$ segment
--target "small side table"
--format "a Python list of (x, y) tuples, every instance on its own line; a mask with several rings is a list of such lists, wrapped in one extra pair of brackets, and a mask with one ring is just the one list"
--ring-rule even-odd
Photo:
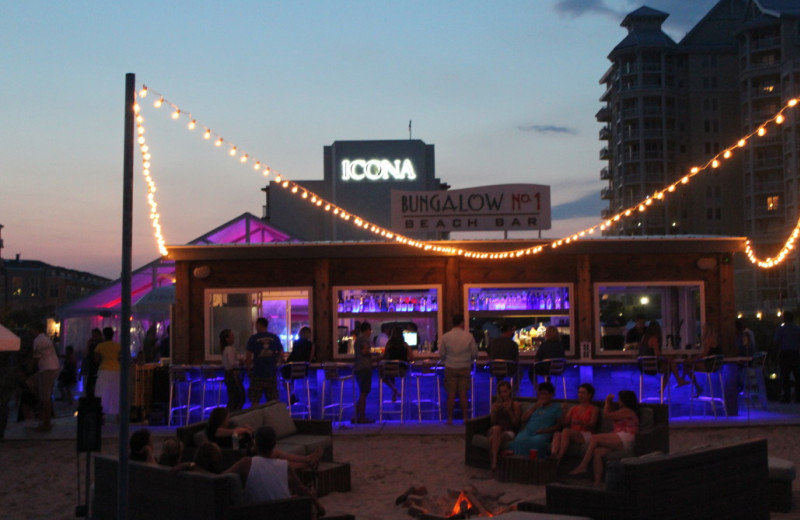
[(544, 485), (557, 480), (557, 465), (555, 460), (545, 459), (540, 459), (530, 460), (528, 456), (512, 455), (501, 455), (498, 461), (497, 472), (497, 479), (501, 482), (508, 482), (528, 484)]
[(318, 469), (316, 471), (304, 469), (299, 471), (298, 475), (305, 485), (315, 487), (317, 492), (317, 496), (321, 497), (333, 492), (348, 492), (351, 490), (350, 463), (324, 462), (320, 462)]

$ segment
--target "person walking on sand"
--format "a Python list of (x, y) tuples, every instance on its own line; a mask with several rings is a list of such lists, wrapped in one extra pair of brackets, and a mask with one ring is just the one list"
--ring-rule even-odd
[(452, 321), (454, 327), (442, 336), (439, 347), (440, 359), (445, 367), (444, 383), (447, 394), (447, 423), (452, 424), (456, 393), (458, 394), (460, 407), (462, 412), (462, 420), (466, 421), (468, 407), (467, 394), (471, 385), (471, 378), (470, 374), (472, 365), (478, 356), (478, 350), (473, 336), (465, 329), (464, 316), (460, 314), (455, 314)]
[(45, 328), (42, 323), (36, 322), (30, 327), (35, 336), (33, 343), (33, 359), (38, 363), (38, 370), (27, 379), (26, 383), (28, 387), (37, 397), (41, 406), (39, 413), (39, 425), (33, 430), (39, 432), (47, 432), (51, 430), (52, 400), (53, 387), (59, 373), (60, 365), (53, 343), (45, 334)]
[(791, 400), (792, 383), (790, 377), (794, 376), (795, 397), (794, 395), (795, 402), (800, 402), (800, 326), (794, 323), (794, 314), (788, 311), (783, 313), (783, 323), (776, 330), (774, 336), (774, 342), (779, 348), (780, 379), (782, 386), (782, 396), (780, 400), (781, 403), (789, 403)]

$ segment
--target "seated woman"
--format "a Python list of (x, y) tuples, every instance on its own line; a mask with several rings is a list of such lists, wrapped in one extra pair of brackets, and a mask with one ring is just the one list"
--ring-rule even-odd
[[(405, 341), (403, 335), (403, 329), (399, 327), (394, 327), (391, 332), (390, 338), (386, 344), (382, 358), (384, 360), (395, 360), (410, 363), (413, 359), (413, 354), (411, 348)], [(383, 381), (392, 391), (392, 400), (396, 402), (398, 394), (398, 390), (393, 377), (384, 377)], [(401, 375), (404, 375), (404, 369), (401, 365)]]
[(158, 459), (158, 465), (172, 467), (174, 467), (180, 463), (183, 453), (183, 444), (178, 438), (169, 438), (164, 440), (161, 453)]
[(599, 414), (599, 409), (591, 403), (595, 390), (591, 384), (585, 383), (579, 386), (578, 393), (578, 404), (570, 408), (562, 421), (564, 429), (554, 434), (552, 449), (553, 458), (559, 463), (568, 449), (570, 444), (587, 444), (596, 430)]
[(129, 440), (130, 451), (129, 454), (129, 459), (134, 461), (143, 462), (149, 464), (157, 464), (154, 456), (151, 435), (150, 431), (144, 428), (133, 433)]
[(520, 425), (521, 421), (521, 407), (519, 403), (513, 399), (511, 384), (506, 380), (502, 380), (497, 383), (497, 398), (491, 407), (490, 412), (492, 425), (489, 430), (487, 435), (490, 443), (491, 461), (491, 469), (496, 470), (498, 454), (503, 445), (513, 440)]
[(613, 421), (613, 432), (597, 434), (592, 436), (583, 459), (580, 463), (570, 474), (575, 475), (586, 473), (590, 462), (592, 462), (594, 471), (594, 486), (601, 486), (604, 468), (604, 456), (613, 451), (632, 448), (639, 427), (637, 398), (634, 392), (627, 390), (621, 390), (619, 394), (618, 408), (613, 405), (614, 395), (610, 393), (606, 398), (604, 408), (604, 416)]
[(705, 372), (709, 370), (705, 363), (705, 358), (712, 356), (722, 355), (722, 349), (718, 344), (716, 332), (712, 323), (706, 322), (702, 329), (701, 345), (702, 349), (697, 357), (691, 357), (684, 361), (684, 378), (688, 375), (694, 386), (695, 396), (699, 396), (703, 389), (699, 384), (695, 376), (695, 372)]
[(222, 467), (223, 461), (221, 448), (215, 442), (205, 442), (198, 447), (193, 462), (185, 462), (174, 465), (171, 470), (173, 473), (183, 471), (198, 471), (207, 473), (220, 474), (224, 468)]
[[(211, 411), (206, 428), (206, 435), (209, 441), (215, 443), (221, 448), (233, 448), (233, 438), (235, 434), (240, 440), (251, 439), (253, 431), (251, 427), (245, 426), (234, 427), (230, 425), (230, 411), (225, 407), (217, 407)], [(247, 440), (242, 444), (248, 444)]]
[(525, 425), (507, 447), (517, 455), (528, 455), (532, 449), (537, 450), (537, 455), (546, 456), (554, 433), (560, 428), (559, 420), (562, 415), (562, 406), (553, 402), (555, 389), (550, 382), (543, 382), (538, 387), (538, 398), (536, 404), (523, 413), (521, 420)]
[[(638, 356), (651, 356), (662, 357), (662, 330), (660, 324), (655, 320), (651, 320), (640, 343)], [(678, 386), (683, 386), (689, 384), (689, 381), (681, 377), (678, 371), (675, 357), (671, 356), (666, 357), (669, 373), (673, 374)], [(662, 391), (667, 386), (669, 378), (669, 374), (663, 378)]]
[[(218, 407), (211, 411), (206, 430), (206, 435), (209, 441), (217, 444), (221, 448), (233, 448), (233, 434), (251, 441), (253, 432), (252, 428), (245, 426), (236, 427), (231, 425), (230, 412), (226, 407)], [(294, 469), (317, 468), (323, 451), (319, 449), (308, 455), (298, 455), (275, 449), (274, 456), (288, 461)], [(245, 449), (252, 452), (252, 447), (249, 442), (242, 443), (240, 439), (240, 447), (243, 443), (248, 445)]]

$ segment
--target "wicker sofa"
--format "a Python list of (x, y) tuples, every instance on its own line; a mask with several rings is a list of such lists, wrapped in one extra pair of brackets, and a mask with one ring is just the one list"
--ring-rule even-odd
[[(333, 461), (332, 423), (326, 420), (293, 419), (287, 410), (285, 402), (273, 401), (266, 404), (232, 413), (231, 422), (237, 426), (249, 426), (255, 429), (262, 426), (270, 426), (275, 429), (278, 439), (276, 448), (285, 452), (301, 455), (307, 455), (319, 448), (323, 449), (322, 461)], [(177, 428), (177, 436), (183, 442), (187, 456), (206, 439), (205, 431), (207, 426), (207, 421), (201, 421)]]
[[(244, 508), (251, 514), (250, 518), (265, 518), (287, 520), (312, 519), (312, 502), (310, 498), (300, 497), (242, 506), (243, 490), (239, 476), (232, 474), (216, 475), (191, 471), (172, 473), (169, 468), (131, 461), (129, 465), (129, 497), (128, 517), (132, 520), (172, 520), (178, 518), (189, 518), (193, 520), (224, 520), (233, 517), (237, 510)], [(114, 519), (117, 515), (117, 493), (118, 459), (99, 454), (94, 457), (95, 477), (95, 487), (92, 508), (92, 518), (98, 520)]]
[[(692, 520), (720, 519), (765, 520), (769, 518), (769, 496), (767, 442), (761, 439), (718, 447), (706, 447), (679, 453), (667, 454), (652, 453), (641, 457), (626, 459), (607, 465), (606, 489), (562, 484), (549, 484), (546, 489), (546, 509), (547, 513), (589, 516), (595, 520), (671, 519)], [(540, 504), (530, 504), (533, 510), (540, 510)], [(520, 509), (527, 510), (529, 505), (521, 502)]]
[[(659, 404), (641, 404), (639, 413), (640, 419), (640, 429), (635, 441), (633, 451), (629, 452), (622, 450), (609, 454), (607, 459), (613, 460), (631, 456), (637, 456), (656, 451), (669, 453), (669, 423), (667, 406)], [(491, 424), (490, 415), (484, 415), (466, 421), (465, 454), (465, 461), (467, 465), (475, 467), (488, 468), (491, 463), (487, 434)], [(612, 432), (612, 422), (603, 418), (602, 403), (596, 403), (600, 409), (599, 424), (599, 432)], [(585, 445), (571, 446), (566, 458), (575, 459), (576, 465), (585, 450)], [(520, 397), (515, 399), (521, 403), (524, 410), (531, 406), (537, 401), (533, 398)], [(560, 403), (566, 402), (570, 406), (578, 403), (574, 400), (557, 400), (553, 402)], [(572, 462), (568, 462), (561, 467), (568, 467)]]

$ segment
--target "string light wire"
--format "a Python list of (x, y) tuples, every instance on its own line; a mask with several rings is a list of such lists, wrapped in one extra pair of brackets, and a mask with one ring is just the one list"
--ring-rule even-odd
[[(738, 140), (736, 144), (725, 149), (700, 166), (694, 166), (678, 180), (655, 192), (644, 199), (597, 224), (561, 238), (550, 241), (547, 245), (537, 245), (526, 248), (490, 253), (474, 251), (417, 240), (392, 231), (354, 214), (289, 179), (269, 166), (266, 161), (257, 159), (197, 120), (191, 113), (180, 108), (144, 84), (137, 95), (143, 99), (151, 91), (156, 99), (152, 105), (156, 108), (167, 107), (171, 109), (170, 116), (173, 120), (188, 118), (187, 128), (191, 131), (201, 127), (203, 139), (213, 142), (216, 147), (221, 147), (225, 143), (230, 156), (242, 164), (250, 165), (265, 177), (273, 176), (277, 185), (297, 196), (303, 201), (357, 227), (370, 232), (385, 239), (422, 250), (477, 259), (500, 260), (542, 253), (546, 248), (555, 249), (575, 242), (598, 231), (602, 232), (610, 229), (624, 220), (644, 213), (653, 207), (654, 201), (662, 202), (697, 176), (707, 171), (720, 168), (723, 162), (733, 157), (737, 150), (745, 147), (751, 139), (766, 136), (769, 124), (780, 125), (785, 121), (785, 111), (798, 106), (798, 99), (792, 98), (772, 117)], [(143, 157), (143, 171), (148, 187), (148, 202), (151, 208), (151, 219), (161, 255), (168, 254), (163, 239), (154, 195), (156, 190), (149, 168), (149, 161), (144, 138), (143, 119), (136, 126)], [(800, 234), (800, 217), (777, 256), (762, 259), (757, 256), (750, 240), (746, 240), (746, 254), (750, 262), (764, 269), (772, 268), (783, 262), (794, 249), (794, 244)], [(140, 107), (135, 104), (136, 113), (140, 116)]]

